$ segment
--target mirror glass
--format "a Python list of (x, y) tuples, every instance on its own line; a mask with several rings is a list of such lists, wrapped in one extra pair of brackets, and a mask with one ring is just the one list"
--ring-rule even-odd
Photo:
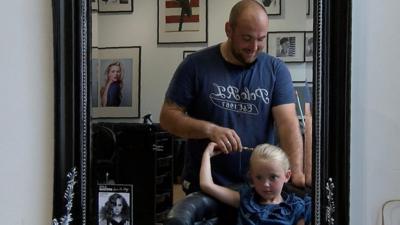
[[(153, 127), (157, 135), (150, 146), (151, 152), (157, 151), (156, 155), (148, 153), (135, 154), (128, 151), (148, 147), (143, 144), (148, 136), (142, 135), (143, 131), (134, 124), (158, 124), (161, 107), (167, 87), (177, 66), (187, 55), (204, 48), (218, 44), (226, 40), (224, 28), (231, 8), (238, 0), (210, 1), (185, 1), (191, 2), (189, 6), (184, 5), (183, 1), (161, 0), (156, 1), (140, 0), (92, 0), (91, 21), (91, 44), (90, 105), (91, 143), (89, 151), (91, 156), (89, 176), (91, 180), (89, 190), (89, 215), (95, 224), (100, 221), (103, 208), (108, 200), (115, 194), (123, 196), (132, 213), (129, 218), (136, 220), (141, 224), (161, 223), (174, 203), (184, 196), (179, 186), (180, 179), (179, 172), (182, 168), (181, 148), (184, 148), (185, 140), (167, 135)], [(296, 110), (304, 142), (304, 168), (307, 174), (308, 183), (311, 187), (312, 124), (313, 54), (313, 0), (292, 1), (273, 0), (271, 1), (260, 1), (266, 8), (269, 15), (269, 30), (264, 51), (283, 60), (290, 70), (295, 90)], [(144, 182), (157, 185), (140, 187), (139, 183), (129, 182), (137, 173)], [(146, 158), (155, 162), (145, 162)], [(182, 21), (185, 16), (191, 18)], [(171, 192), (169, 183), (173, 184)], [(171, 149), (164, 148), (171, 145)], [(142, 201), (147, 203), (138, 205)]]
[[(137, 224), (156, 224), (164, 219), (172, 204), (174, 196), (172, 184), (180, 171), (179, 164), (181, 160), (175, 152), (184, 147), (185, 141), (169, 135), (156, 126), (164, 93), (173, 72), (181, 60), (192, 52), (226, 40), (222, 28), (229, 10), (234, 1), (211, 1), (204, 7), (206, 0), (191, 0), (199, 6), (197, 10), (179, 7), (177, 17), (172, 17), (168, 21), (179, 25), (171, 29), (161, 18), (166, 18), (170, 13), (165, 4), (160, 8), (160, 1), (154, 2), (143, 0), (93, 0), (89, 1), (53, 0), (55, 83), (55, 130), (53, 224), (99, 224), (99, 215), (107, 199), (116, 192), (123, 196), (129, 212), (135, 212), (126, 214)], [(351, 1), (343, 0), (330, 1), (322, 0), (297, 3), (281, 0), (261, 1), (269, 7), (271, 25), (270, 32), (274, 44), (269, 45), (269, 54), (280, 54), (280, 40), (289, 39), (290, 50), (285, 59), (292, 74), (295, 86), (307, 82), (313, 89), (311, 120), (307, 118), (308, 108), (301, 101), (306, 99), (298, 93), (303, 112), (298, 111), (302, 131), (307, 137), (307, 121), (312, 121), (313, 208), (314, 224), (349, 224), (350, 162), (350, 133)], [(314, 23), (314, 58), (312, 64), (306, 56), (303, 60), (299, 51), (301, 34), (310, 35)], [(104, 71), (109, 64), (122, 81), (103, 89), (106, 78)], [(194, 27), (187, 27), (187, 21), (181, 21), (180, 17), (189, 13), (203, 15), (192, 20), (198, 24)], [(141, 124), (133, 128), (127, 128), (125, 124)], [(311, 154), (311, 148), (306, 148), (305, 155)], [(303, 54), (311, 48), (302, 46)], [(172, 1), (168, 5), (173, 8), (177, 1)], [(207, 18), (207, 23), (202, 23), (200, 18)], [(311, 139), (305, 137), (305, 145)], [(306, 161), (310, 161), (312, 157), (305, 157)], [(100, 93), (108, 93), (103, 98)]]

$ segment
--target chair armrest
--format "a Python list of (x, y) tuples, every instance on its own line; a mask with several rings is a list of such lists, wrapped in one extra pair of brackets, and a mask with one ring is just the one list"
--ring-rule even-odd
[(164, 225), (185, 225), (202, 224), (202, 222), (209, 222), (205, 224), (213, 224), (217, 221), (217, 217), (218, 209), (221, 203), (207, 195), (203, 193), (199, 192), (195, 192), (186, 196), (182, 199), (176, 202), (168, 214), (166, 220), (164, 221)]

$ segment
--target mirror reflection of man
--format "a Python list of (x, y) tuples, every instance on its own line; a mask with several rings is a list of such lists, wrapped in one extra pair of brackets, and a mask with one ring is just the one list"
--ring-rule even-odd
[(224, 42), (195, 52), (186, 57), (178, 67), (172, 79), (165, 96), (165, 100), (160, 113), (160, 123), (162, 128), (177, 136), (188, 139), (183, 172), (183, 189), (187, 194), (199, 190), (199, 170), (202, 153), (210, 141), (217, 143), (219, 149), (226, 153), (213, 158), (213, 170), (214, 182), (224, 186), (228, 186), (246, 181), (250, 151), (242, 151), (243, 146), (252, 147), (265, 142), (272, 143), (276, 142), (275, 133), (279, 135), (279, 143), (288, 153), (292, 168), (291, 182), (297, 186), (304, 186), (305, 180), (303, 169), (303, 145), (294, 103), (293, 88), (290, 72), (282, 61), (263, 52), (266, 42), (268, 27), (268, 17), (264, 5), (254, 0), (241, 0), (233, 7), (228, 21), (225, 25), (225, 32), (228, 39)]

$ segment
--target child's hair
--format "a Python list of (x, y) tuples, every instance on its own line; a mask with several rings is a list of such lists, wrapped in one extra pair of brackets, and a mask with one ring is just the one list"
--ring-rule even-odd
[(278, 161), (284, 170), (286, 170), (290, 169), (290, 164), (287, 156), (285, 152), (280, 148), (276, 146), (268, 144), (261, 144), (257, 146), (256, 147), (251, 154), (250, 163), (250, 168), (253, 161), (253, 160), (258, 159), (262, 159), (267, 161), (269, 160)]

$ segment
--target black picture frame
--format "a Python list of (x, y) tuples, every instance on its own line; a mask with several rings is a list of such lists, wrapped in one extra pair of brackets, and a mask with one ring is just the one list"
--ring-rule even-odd
[(189, 55), (197, 51), (193, 50), (184, 50), (183, 53), (183, 59), (184, 59)]
[(313, 15), (313, 0), (307, 0), (307, 10), (306, 15), (310, 17), (314, 16)]
[[(141, 65), (141, 46), (128, 46), (126, 47), (114, 47), (92, 48), (92, 65), (91, 76), (92, 84), (91, 88), (93, 93), (91, 101), (91, 114), (93, 118), (140, 118), (140, 101)], [(106, 71), (113, 65), (117, 67), (121, 70), (120, 91), (120, 103), (116, 106), (107, 106), (106, 103), (101, 101), (102, 90), (105, 90), (107, 76)]]
[(99, 4), (98, 1), (99, 0), (91, 0), (91, 10), (94, 11), (98, 11), (98, 5), (99, 7), (98, 3)]
[(98, 12), (101, 13), (120, 13), (118, 12), (132, 13), (133, 11), (133, 1), (135, 0), (95, 0), (98, 1)]
[(275, 32), (269, 32), (267, 35), (267, 46), (266, 50), (269, 55), (279, 58), (285, 62), (304, 62), (304, 31), (277, 31)]
[(281, 15), (281, 0), (262, 0), (262, 3), (266, 9), (268, 16), (276, 16)]
[[(157, 33), (157, 43), (160, 44), (183, 43), (208, 43), (208, 0), (204, 0), (190, 1), (190, 5), (185, 7), (185, 6), (180, 5), (179, 1), (167, 0), (158, 0), (158, 5), (157, 10), (158, 14)], [(180, 14), (177, 13), (177, 9), (181, 8)], [(192, 10), (195, 6), (197, 10)]]
[(314, 43), (313, 32), (311, 31), (307, 31), (305, 32), (304, 33), (304, 58), (305, 62), (313, 62), (314, 48)]
[(105, 217), (106, 212), (110, 206), (109, 201), (113, 202), (117, 199), (120, 199), (122, 206), (121, 214), (128, 221), (123, 224), (133, 225), (134, 221), (133, 208), (134, 208), (133, 201), (134, 201), (133, 196), (133, 185), (127, 184), (97, 184), (97, 225), (106, 225), (108, 224)]

